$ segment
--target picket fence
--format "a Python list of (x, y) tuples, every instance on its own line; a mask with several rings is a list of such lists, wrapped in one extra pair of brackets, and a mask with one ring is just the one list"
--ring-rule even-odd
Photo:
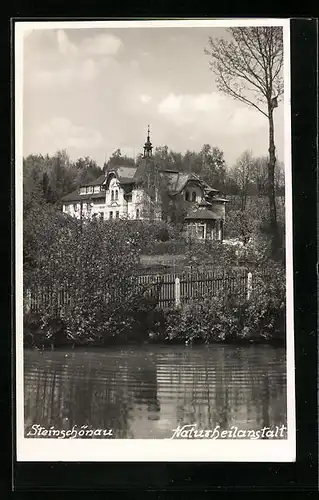
[[(249, 299), (254, 290), (254, 275), (258, 275), (265, 279), (271, 275), (267, 269), (258, 270), (258, 273), (253, 273), (244, 269), (236, 269), (236, 271), (229, 273), (219, 271), (207, 271), (204, 273), (182, 273), (158, 275), (146, 275), (133, 277), (132, 279), (145, 290), (148, 296), (156, 296), (157, 303), (157, 307), (165, 309), (174, 306), (185, 304), (192, 299), (207, 296), (214, 296), (218, 293), (231, 293), (243, 296)], [(42, 287), (34, 287), (25, 291), (24, 303), (26, 312), (35, 312), (43, 309), (55, 303), (58, 308), (67, 308), (72, 299), (72, 292), (65, 290), (60, 290), (46, 289)]]

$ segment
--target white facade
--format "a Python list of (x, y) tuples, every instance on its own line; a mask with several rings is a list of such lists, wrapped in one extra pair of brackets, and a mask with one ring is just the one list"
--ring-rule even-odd
[[(123, 184), (118, 179), (115, 174), (110, 174), (103, 182), (104, 185), (92, 186), (84, 186), (80, 187), (79, 193), (75, 195), (76, 200), (63, 200), (63, 212), (68, 214), (76, 218), (90, 218), (94, 216), (98, 216), (104, 219), (146, 219), (147, 213), (150, 203), (150, 199), (144, 190), (129, 183)], [(154, 217), (160, 221), (162, 214), (157, 199), (154, 209)], [(103, 193), (103, 196), (96, 197), (98, 193)], [(80, 199), (83, 195), (83, 200)]]

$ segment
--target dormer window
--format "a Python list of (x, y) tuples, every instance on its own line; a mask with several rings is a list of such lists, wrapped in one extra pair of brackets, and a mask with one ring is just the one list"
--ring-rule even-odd
[(116, 188), (115, 193), (115, 200), (118, 200), (118, 191)]
[(86, 194), (86, 187), (81, 187), (80, 190), (80, 194)]
[(187, 203), (190, 199), (189, 193), (187, 190), (185, 193), (185, 201), (187, 201)]

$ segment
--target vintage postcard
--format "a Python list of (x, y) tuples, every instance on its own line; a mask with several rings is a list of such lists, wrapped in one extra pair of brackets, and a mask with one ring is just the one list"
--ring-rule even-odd
[(294, 462), (296, 451), (294, 357), (290, 81), (290, 20), (260, 19), (133, 21), (39, 21), (14, 23), (15, 179), (16, 359), (17, 461), (112, 461)]

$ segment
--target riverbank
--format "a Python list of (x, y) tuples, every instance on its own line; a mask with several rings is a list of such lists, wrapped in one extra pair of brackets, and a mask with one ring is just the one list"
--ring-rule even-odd
[(61, 318), (54, 318), (44, 324), (39, 316), (25, 317), (24, 334), (24, 347), (29, 348), (41, 349), (64, 348), (121, 346), (150, 344), (159, 345), (207, 345), (214, 344), (237, 345), (257, 345), (261, 344), (277, 346), (285, 346), (285, 320), (283, 311), (278, 312), (271, 317), (257, 318), (245, 321), (245, 315), (237, 316), (237, 322), (230, 315), (215, 317), (215, 322), (209, 322), (210, 318), (200, 313), (194, 313), (191, 308), (181, 310), (161, 311), (154, 311), (143, 320), (132, 324), (128, 321), (123, 320), (124, 327), (118, 321), (118, 328), (106, 329), (97, 336), (88, 328), (84, 335), (71, 334), (66, 325)]
[(89, 344), (74, 344), (66, 339), (65, 342), (55, 343), (51, 343), (49, 338), (44, 342), (35, 342), (28, 336), (23, 348), (40, 350), (81, 349), (85, 348), (100, 349), (111, 347), (128, 347), (133, 346), (135, 347), (148, 345), (161, 346), (188, 346), (186, 347), (209, 345), (211, 346), (216, 345), (234, 346), (241, 347), (252, 345), (279, 347), (284, 348), (286, 345), (285, 339), (265, 338), (261, 336), (253, 338), (247, 339), (240, 338), (234, 339), (217, 340), (213, 341), (208, 344), (206, 342), (198, 340), (191, 342), (180, 340), (154, 339), (150, 337), (148, 340), (141, 342), (132, 340), (124, 342), (116, 341), (111, 341), (103, 343), (93, 342)]

